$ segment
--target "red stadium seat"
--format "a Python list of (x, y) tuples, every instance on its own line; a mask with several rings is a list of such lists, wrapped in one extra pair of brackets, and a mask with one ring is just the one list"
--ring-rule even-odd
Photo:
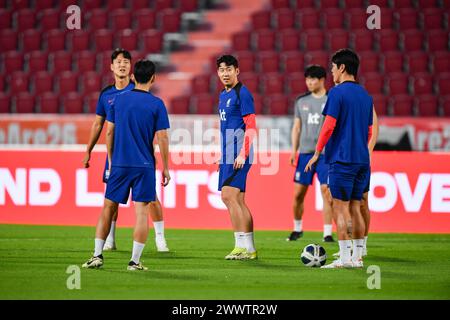
[(343, 3), (343, 4), (346, 9), (361, 8), (365, 8), (365, 1), (363, 0), (344, 0)]
[(195, 12), (199, 10), (199, 7), (200, 1), (196, 0), (178, 0), (176, 6), (173, 6), (184, 12)]
[(170, 105), (170, 113), (173, 114), (188, 114), (189, 112), (189, 106), (190, 96), (180, 96), (178, 97), (172, 98)]
[[(256, 93), (260, 92), (260, 77), (257, 73), (247, 72), (246, 73), (242, 73), (239, 78), (240, 82), (242, 82), (249, 90), (251, 92), (256, 94)], [(222, 88), (223, 90), (223, 85)]]
[(58, 95), (52, 92), (45, 92), (41, 94), (40, 93), (37, 97), (38, 107), (40, 113), (59, 113), (60, 106), (59, 99)]
[(4, 92), (0, 91), (0, 113), (9, 113), (11, 110), (11, 96), (8, 94)]
[(324, 30), (316, 29), (312, 29), (302, 34), (302, 43), (304, 47), (305, 50), (308, 51), (321, 50), (325, 48), (325, 35), (323, 31)]
[(22, 53), (17, 51), (8, 51), (3, 54), (3, 69), (6, 74), (9, 74), (15, 71), (18, 71), (23, 70), (24, 62), (24, 58)]
[(22, 49), (24, 52), (28, 52), (38, 50), (40, 50), (42, 41), (41, 38), (42, 32), (37, 30), (30, 29), (25, 31), (21, 34), (22, 44)]
[(397, 51), (388, 51), (390, 52), (385, 52), (382, 56), (382, 67), (385, 73), (400, 72), (402, 72), (404, 68), (403, 54), (401, 52)]
[(89, 95), (89, 94), (101, 91), (102, 87), (102, 82), (101, 75), (98, 73), (94, 71), (90, 71), (83, 73), (81, 77), (81, 91), (82, 91), (84, 95)]
[(261, 79), (261, 92), (266, 95), (277, 94), (282, 94), (284, 91), (284, 76), (278, 73), (266, 73)]
[(9, 29), (12, 27), (12, 11), (4, 8), (0, 8), (0, 30)]
[(379, 72), (380, 68), (380, 55), (377, 53), (373, 51), (360, 51), (358, 53), (360, 57), (360, 63), (358, 72), (364, 73), (371, 72)]
[(15, 112), (18, 113), (33, 113), (35, 108), (35, 96), (27, 92), (21, 92), (14, 97)]
[(374, 39), (373, 32), (371, 32), (366, 29), (362, 29), (360, 30), (356, 30), (350, 34), (350, 39), (351, 37), (350, 44), (351, 42), (350, 47), (353, 48), (356, 52), (363, 51), (370, 51), (373, 49), (374, 45)]
[(74, 56), (74, 62), (75, 62), (77, 66), (77, 70), (82, 73), (90, 71), (95, 71), (96, 65), (96, 54), (92, 51), (83, 51), (76, 53)]
[(53, 91), (53, 78), (52, 74), (45, 71), (39, 71), (41, 72), (36, 72), (32, 77), (32, 91), (36, 94)]
[(418, 7), (421, 9), (429, 8), (433, 8), (438, 7), (438, 0), (418, 0), (417, 3), (418, 3)]
[(367, 73), (360, 77), (361, 81), (361, 83), (369, 93), (370, 94), (378, 94), (383, 93), (384, 80), (382, 76), (378, 73)]
[(340, 6), (340, 0), (321, 0), (320, 3), (320, 5), (321, 9), (334, 8), (339, 8)]
[(411, 0), (393, 0), (392, 3), (393, 7), (398, 9), (405, 8), (412, 8), (413, 6), (413, 4)]
[(252, 36), (253, 38), (253, 47), (255, 51), (275, 50), (275, 32), (271, 30), (267, 29), (265, 30), (261, 30), (253, 32)]
[(264, 104), (267, 109), (269, 115), (284, 115), (288, 114), (289, 107), (289, 103), (288, 99), (285, 95), (281, 94), (273, 94), (275, 95), (270, 95), (265, 97), (264, 100)]
[(157, 24), (160, 30), (162, 30), (165, 32), (180, 32), (181, 18), (181, 11), (173, 9), (165, 9), (159, 12), (157, 10)]
[(86, 14), (86, 19), (89, 26), (91, 30), (96, 30), (101, 29), (108, 28), (108, 22), (109, 20), (108, 13), (105, 9), (101, 8), (97, 8), (90, 11)]
[(320, 16), (318, 11), (314, 9), (304, 9), (300, 11), (299, 10), (297, 20), (301, 21), (300, 22), (300, 27), (302, 30), (311, 29), (316, 29), (320, 28)]
[(445, 11), (440, 9), (434, 8), (430, 9), (426, 9), (422, 12), (421, 13), (421, 18), (423, 29), (428, 30), (436, 29), (440, 29), (444, 27), (445, 15)]
[(64, 113), (67, 114), (76, 114), (83, 113), (84, 109), (83, 104), (84, 106), (83, 96), (77, 92), (69, 92), (63, 96), (63, 101)]
[(418, 116), (425, 117), (434, 117), (438, 116), (438, 106), (439, 106), (437, 97), (434, 95), (422, 95), (417, 97), (416, 96), (415, 103), (416, 107), (418, 115)]
[(198, 94), (209, 93), (211, 87), (210, 80), (210, 76), (207, 74), (204, 74), (196, 76), (191, 80), (191, 85), (192, 93), (196, 95)]
[(107, 29), (101, 29), (94, 32), (94, 40), (95, 46), (97, 51), (102, 51), (113, 50), (113, 33), (111, 30)]
[(277, 53), (273, 51), (269, 51), (265, 52), (260, 52), (257, 56), (257, 64), (258, 68), (257, 68), (259, 72), (267, 73), (268, 72), (278, 72), (279, 68), (279, 57)]
[(47, 30), (56, 29), (60, 28), (61, 15), (59, 9), (46, 9), (38, 13), (38, 16), (39, 24), (42, 30), (47, 31)]
[(16, 31), (9, 29), (4, 29), (0, 30), (0, 52), (10, 51), (12, 50), (16, 50), (18, 46), (18, 35)]
[(75, 72), (65, 71), (61, 73), (60, 73), (57, 79), (58, 89), (59, 93), (63, 95), (64, 95), (70, 92), (76, 92), (78, 89), (78, 73)]
[(376, 95), (372, 95), (374, 105), (377, 116), (384, 116), (388, 115), (388, 108), (387, 99), (385, 95), (381, 94), (374, 94)]
[(401, 30), (419, 28), (419, 12), (415, 9), (408, 7), (409, 8), (404, 8), (400, 9), (395, 13), (395, 17), (397, 21), (398, 27)]
[(12, 9), (15, 11), (22, 9), (29, 8), (30, 6), (30, 1), (28, 0), (12, 0), (14, 1), (10, 1), (12, 6)]
[(252, 14), (251, 17), (252, 28), (253, 30), (257, 30), (270, 29), (271, 27), (271, 11), (267, 10), (262, 10), (264, 11), (258, 11)]
[(344, 24), (344, 11), (340, 9), (336, 9), (332, 8), (330, 9), (322, 10), (321, 17), (323, 23), (325, 28), (328, 29), (338, 29), (343, 28)]
[(124, 0), (108, 0), (107, 2), (106, 0), (107, 9), (110, 10), (120, 9), (125, 7), (126, 5), (126, 1)]
[(450, 52), (446, 51), (438, 51), (433, 54), (432, 60), (432, 64), (433, 72), (436, 72), (444, 70), (450, 70)]
[(423, 32), (413, 29), (415, 30), (409, 30), (402, 32), (401, 37), (403, 50), (406, 52), (423, 50), (424, 48), (425, 40), (425, 36)]
[[(99, 60), (100, 67), (100, 71), (101, 73), (105, 73), (110, 72), (111, 62), (111, 51), (105, 51), (103, 52), (102, 52), (97, 55)], [(132, 60), (135, 61), (135, 59), (132, 55)]]
[(143, 31), (153, 29), (156, 27), (156, 11), (152, 9), (148, 8), (136, 10), (133, 14), (133, 20), (135, 21), (135, 25), (136, 29), (142, 32)]
[(450, 74), (448, 71), (449, 69), (445, 69), (447, 70), (447, 72), (444, 72), (437, 75), (437, 79), (436, 82), (438, 91), (440, 95), (450, 95)]
[(295, 0), (290, 2), (293, 3), (293, 7), (299, 9), (304, 9), (315, 8), (316, 6), (316, 1), (314, 0)]
[(83, 3), (83, 9), (87, 9), (85, 10), (89, 11), (93, 9), (100, 8), (102, 7), (102, 0), (84, 0)]
[(426, 73), (417, 73), (419, 74), (414, 74), (411, 81), (413, 85), (413, 90), (415, 95), (430, 94), (434, 93), (433, 92), (433, 80), (430, 74)]
[(72, 57), (70, 53), (71, 52), (63, 51), (57, 51), (51, 54), (52, 67), (52, 70), (56, 73), (60, 73), (63, 71), (67, 71), (72, 70)]
[(196, 114), (210, 114), (215, 113), (215, 109), (217, 104), (215, 100), (211, 94), (203, 94), (199, 95), (193, 96), (192, 97), (190, 101), (191, 113)]
[(397, 31), (386, 29), (382, 29), (377, 32), (376, 36), (378, 43), (378, 47), (380, 52), (384, 52), (394, 50), (398, 50), (399, 48), (399, 35)]
[(90, 42), (89, 38), (90, 36), (90, 31), (82, 30), (70, 30), (70, 32), (68, 32), (68, 38), (69, 48), (73, 51), (78, 51), (89, 50), (89, 46)]
[(300, 46), (300, 32), (296, 29), (283, 29), (285, 30), (280, 30), (276, 35), (276, 46), (280, 52), (299, 50)]
[(412, 116), (413, 114), (413, 97), (408, 95), (398, 95), (396, 96), (395, 96), (390, 99), (390, 103), (392, 107), (392, 115), (397, 116)]
[(252, 93), (254, 104), (255, 113), (256, 115), (260, 114), (263, 114), (263, 99), (260, 94), (255, 93), (253, 95)]
[[(111, 24), (114, 31), (115, 30), (127, 29), (131, 28), (131, 11), (127, 9), (116, 9), (111, 12), (110, 12), (109, 16), (111, 20)], [(110, 2), (109, 0), (108, 3)]]
[(54, 8), (55, 4), (55, 1), (53, 0), (38, 0), (40, 1), (35, 1), (35, 8), (37, 11), (41, 11), (47, 9)]
[(85, 101), (85, 103), (87, 107), (87, 112), (93, 114), (96, 112), (96, 108), (98, 100), (99, 94), (99, 92), (95, 92), (97, 93), (92, 93), (86, 96)]
[[(450, 95), (448, 95), (440, 98), (441, 102), (440, 102), (442, 109), (444, 117), (450, 117)], [(0, 103), (1, 105), (1, 101), (0, 99)]]
[(65, 50), (66, 32), (65, 30), (55, 29), (47, 31), (44, 35), (45, 42), (44, 40), (46, 50), (51, 52), (54, 51)]
[(286, 52), (281, 52), (280, 57), (281, 69), (285, 72), (289, 73), (302, 72), (304, 71), (304, 55), (302, 52), (296, 51), (288, 51)]
[(35, 10), (31, 9), (22, 9), (14, 13), (16, 24), (17, 31), (22, 32), (29, 29), (34, 29), (36, 25), (36, 15)]
[(286, 76), (286, 87), (288, 92), (292, 95), (296, 95), (298, 96), (308, 91), (305, 80), (304, 73), (300, 72), (295, 72), (297, 73), (292, 73)]
[(349, 34), (347, 31), (341, 30), (330, 30), (327, 34), (327, 45), (328, 49), (332, 51), (336, 51), (339, 49), (344, 48), (348, 48), (349, 46)]
[[(365, 29), (370, 32), (370, 30), (367, 30), (367, 23), (368, 15), (366, 12), (366, 8), (364, 7), (358, 7), (360, 8), (355, 8), (348, 10), (346, 10), (345, 19), (345, 24), (349, 30), (360, 29)], [(380, 19), (383, 20), (383, 17)]]
[(47, 70), (48, 66), (48, 53), (44, 51), (33, 51), (25, 55), (26, 60), (27, 62), (28, 70), (32, 73), (39, 71), (43, 71)]
[(151, 2), (154, 2), (154, 6), (155, 10), (159, 11), (164, 9), (173, 8), (173, 0), (156, 0)]
[(241, 52), (236, 52), (236, 56), (239, 62), (239, 68), (241, 72), (251, 72), (255, 70), (255, 56), (252, 52), (248, 51), (239, 51)]
[(319, 65), (323, 67), (327, 70), (328, 70), (328, 68), (331, 64), (328, 53), (324, 51), (310, 51), (312, 52), (308, 52), (305, 56), (305, 64), (308, 65), (314, 64)]
[(29, 91), (29, 74), (22, 71), (17, 71), (12, 73), (9, 77), (8, 76), (9, 80), (10, 91), (13, 96), (16, 95), (21, 92), (25, 92)]
[(159, 52), (162, 50), (163, 42), (163, 34), (162, 32), (155, 29), (151, 29), (151, 30), (144, 31), (141, 35), (140, 41), (142, 44), (142, 48), (145, 52), (150, 53), (154, 53)]
[(289, 8), (290, 2), (289, 0), (273, 0), (271, 1), (272, 7), (273, 9), (288, 8)]
[(232, 36), (232, 47), (235, 51), (239, 51), (250, 50), (251, 44), (251, 32), (247, 31), (239, 31), (241, 32), (234, 33)]
[(408, 76), (404, 73), (389, 73), (387, 79), (387, 90), (388, 94), (393, 95), (402, 94), (406, 94), (408, 93), (408, 89), (409, 81)]
[(117, 32), (116, 37), (116, 47), (125, 48), (130, 51), (136, 50), (137, 48), (137, 40), (138, 42), (137, 36), (138, 36), (136, 32), (131, 29), (125, 29)]
[(429, 70), (429, 61), (428, 54), (427, 54), (422, 51), (418, 51), (416, 52), (412, 52), (406, 55), (406, 60), (409, 72), (411, 73), (426, 72)]
[(5, 79), (4, 77), (0, 77), (0, 92), (5, 91)]
[(428, 45), (428, 50), (432, 52), (437, 51), (449, 50), (449, 31), (439, 30), (433, 30), (429, 32), (428, 33), (428, 37), (427, 41)]
[(295, 22), (296, 20), (295, 15), (295, 11), (292, 10), (287, 8), (276, 10), (272, 15), (274, 19), (276, 28), (279, 30), (290, 29), (295, 28)]

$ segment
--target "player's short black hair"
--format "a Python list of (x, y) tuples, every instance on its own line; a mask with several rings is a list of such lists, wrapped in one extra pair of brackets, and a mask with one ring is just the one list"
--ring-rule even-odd
[(216, 61), (217, 67), (218, 69), (221, 63), (225, 63), (226, 66), (233, 66), (236, 68), (238, 68), (238, 61), (234, 56), (230, 55), (221, 55)]
[(134, 77), (137, 83), (141, 83), (141, 84), (149, 82), (152, 77), (155, 73), (156, 69), (155, 65), (152, 61), (148, 60), (140, 60), (135, 63), (134, 68), (134, 72), (133, 70)]
[(121, 54), (122, 54), (124, 58), (130, 60), (131, 62), (131, 56), (130, 52), (122, 48), (116, 48), (113, 52), (111, 56), (111, 63)]
[(309, 77), (311, 78), (315, 78), (319, 79), (326, 78), (326, 69), (319, 65), (311, 65), (307, 67), (304, 73), (305, 78)]
[(345, 71), (350, 75), (357, 76), (357, 74), (359, 66), (359, 59), (358, 55), (352, 50), (347, 48), (345, 49), (341, 49), (334, 53), (332, 57), (332, 62), (336, 64), (339, 69), (340, 65), (344, 65), (345, 67)]

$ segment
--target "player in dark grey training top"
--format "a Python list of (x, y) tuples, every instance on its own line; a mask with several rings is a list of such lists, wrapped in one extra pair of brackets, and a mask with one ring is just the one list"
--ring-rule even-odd
[[(323, 67), (316, 65), (312, 65), (307, 68), (304, 74), (307, 87), (309, 91), (295, 100), (295, 112), (294, 123), (291, 134), (292, 148), (290, 159), (291, 166), (296, 166), (296, 170), (294, 178), (294, 197), (293, 202), (294, 224), (294, 229), (287, 239), (287, 241), (295, 241), (303, 235), (302, 218), (304, 211), (304, 200), (309, 186), (312, 185), (314, 173), (317, 173), (321, 188), (322, 197), (324, 200), (323, 212), (324, 216), (324, 241), (329, 242), (333, 242), (332, 233), (332, 219), (331, 200), (327, 186), (328, 172), (328, 166), (321, 155), (318, 161), (311, 171), (305, 173), (304, 168), (313, 155), (324, 119), (322, 115), (322, 111), (327, 100), (327, 95), (325, 85), (326, 72)], [(299, 149), (300, 153), (297, 159), (297, 153)]]

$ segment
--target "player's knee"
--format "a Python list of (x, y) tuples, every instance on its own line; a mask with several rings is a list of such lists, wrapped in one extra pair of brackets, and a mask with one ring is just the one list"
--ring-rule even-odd
[(223, 191), (222, 190), (221, 196), (222, 200), (225, 204), (226, 205), (233, 204), (231, 203), (238, 202), (237, 197), (233, 194), (229, 192)]

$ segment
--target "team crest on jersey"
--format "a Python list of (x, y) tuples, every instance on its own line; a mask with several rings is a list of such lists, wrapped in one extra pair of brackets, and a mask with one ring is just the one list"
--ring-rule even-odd
[(229, 98), (226, 103), (226, 107), (228, 108), (230, 106), (231, 102), (231, 98)]

